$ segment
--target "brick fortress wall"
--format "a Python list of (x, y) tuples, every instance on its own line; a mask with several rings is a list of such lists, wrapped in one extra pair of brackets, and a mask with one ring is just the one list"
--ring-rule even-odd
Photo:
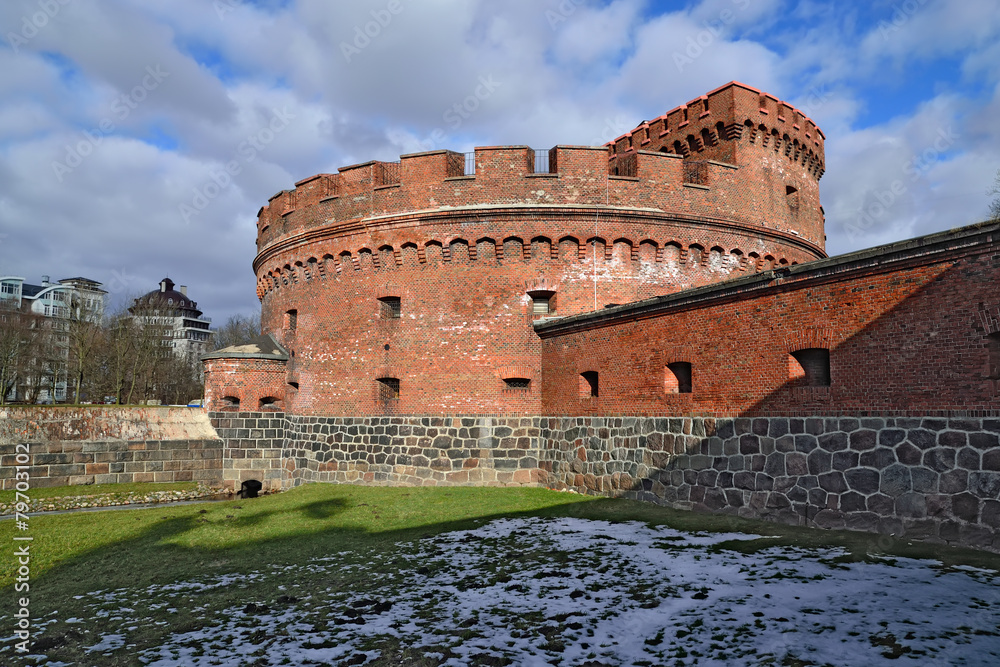
[[(844, 415), (929, 416), (934, 414), (989, 415), (1000, 413), (1000, 247), (1000, 223), (985, 223), (628, 305), (607, 311), (536, 324), (543, 345), (543, 413), (554, 415), (618, 414), (755, 416)], [(810, 381), (801, 362), (808, 358), (825, 359), (826, 371)], [(688, 391), (677, 390), (676, 364), (687, 364)], [(598, 389), (595, 397), (580, 379), (583, 373), (596, 373)], [(819, 351), (803, 357), (802, 351)]]
[[(547, 152), (547, 166), (528, 147), (480, 147), (473, 153), (474, 173), (466, 175), (463, 155), (445, 151), (402, 156), (399, 163), (371, 162), (312, 177), (274, 196), (258, 215), (258, 255), (255, 262), (264, 329), (290, 350), (284, 407), (293, 413), (324, 415), (492, 413), (540, 413), (540, 345), (531, 328), (533, 294), (549, 295), (553, 315), (571, 315), (822, 257), (824, 242), (817, 184), (823, 169), (822, 134), (800, 113), (741, 84), (729, 84), (653, 122), (656, 136), (646, 143), (631, 134), (629, 149), (618, 142), (599, 148), (559, 146)], [(758, 128), (771, 108), (773, 121), (795, 137), (765, 141)], [(510, 377), (532, 381), (527, 391), (508, 391)], [(389, 401), (379, 378), (393, 378), (399, 386)], [(399, 300), (399, 317), (385, 316), (385, 302)], [(668, 140), (685, 138), (678, 155)], [(691, 107), (689, 122), (674, 118)]]

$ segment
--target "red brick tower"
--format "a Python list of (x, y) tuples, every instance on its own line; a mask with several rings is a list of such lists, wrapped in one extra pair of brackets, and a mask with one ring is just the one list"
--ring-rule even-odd
[[(535, 319), (575, 314), (724, 280), (782, 264), (795, 264), (826, 256), (817, 182), (823, 172), (823, 135), (813, 122), (781, 101), (738, 83), (731, 83), (639, 127), (605, 147), (556, 146), (545, 154), (522, 146), (478, 147), (472, 155), (438, 151), (401, 156), (399, 163), (370, 162), (311, 177), (273, 196), (258, 214), (258, 254), (254, 261), (264, 330), (288, 351), (284, 388), (269, 388), (268, 400), (281, 400), (286, 411), (300, 415), (455, 414), (540, 413), (540, 343), (531, 325)], [(224, 353), (205, 360), (209, 396), (239, 396), (239, 371)], [(242, 401), (242, 410), (258, 409)]]

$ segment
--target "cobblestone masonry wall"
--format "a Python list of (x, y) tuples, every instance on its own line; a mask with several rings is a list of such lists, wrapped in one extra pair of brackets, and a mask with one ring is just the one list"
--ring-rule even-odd
[[(163, 409), (56, 410), (35, 408), (0, 411), (0, 477), (6, 489), (12, 487), (17, 442), (32, 442), (32, 486), (141, 481), (225, 480), (231, 487), (248, 478), (261, 479), (270, 489), (312, 481), (415, 485), (540, 485), (602, 495), (627, 497), (698, 511), (722, 513), (825, 528), (843, 528), (1000, 551), (1000, 418), (826, 417), (539, 417), (449, 416), (333, 417), (298, 416), (277, 412), (206, 412), (195, 410), (172, 414)], [(201, 437), (207, 424), (215, 427), (218, 437)]]
[(799, 525), (883, 533), (934, 542), (948, 542), (1000, 552), (1000, 418), (735, 418), (572, 417), (539, 419), (541, 462), (550, 487), (646, 500), (684, 509), (737, 515)]
[(330, 417), (294, 416), (289, 418), (287, 439), (285, 445), (286, 467), (294, 485), (305, 481), (358, 482), (381, 484), (434, 485), (480, 484), (485, 485), (538, 485), (542, 480), (538, 456), (539, 431), (538, 418), (456, 417)]
[[(1000, 551), (1000, 418), (828, 418), (484, 417), (341, 417), (287, 416), (263, 413), (213, 413), (213, 420), (228, 420), (241, 438), (227, 447), (226, 479), (260, 478), (261, 469), (274, 486), (283, 461), (285, 487), (311, 481), (415, 485), (540, 485), (594, 494), (632, 498), (696, 511), (722, 513), (813, 527), (857, 530)], [(287, 429), (282, 450), (267, 425), (283, 419)]]

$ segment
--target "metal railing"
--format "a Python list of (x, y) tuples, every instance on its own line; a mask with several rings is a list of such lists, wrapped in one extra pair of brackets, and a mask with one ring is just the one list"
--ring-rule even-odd
[(476, 174), (475, 164), (475, 152), (459, 153), (461, 152), (448, 151), (447, 158), (446, 177), (453, 177), (472, 176)]
[(708, 165), (707, 161), (685, 161), (683, 164), (683, 183), (701, 185), (708, 185)]
[(609, 164), (609, 174), (613, 176), (633, 177), (637, 177), (638, 170), (637, 159), (637, 154), (633, 153), (622, 155), (619, 156)]

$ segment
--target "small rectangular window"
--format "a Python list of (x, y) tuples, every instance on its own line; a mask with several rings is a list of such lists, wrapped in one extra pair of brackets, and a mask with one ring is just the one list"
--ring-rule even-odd
[(554, 310), (554, 304), (553, 299), (555, 292), (546, 290), (536, 290), (527, 292), (531, 299), (532, 311), (532, 315), (537, 316), (543, 316), (552, 314)]
[(378, 299), (381, 305), (380, 312), (382, 319), (397, 319), (401, 318), (401, 297), (383, 297)]
[(397, 378), (384, 377), (377, 379), (378, 387), (378, 400), (381, 402), (391, 401), (399, 398), (400, 390), (400, 380)]
[(665, 366), (664, 379), (664, 387), (665, 393), (692, 393), (692, 365), (688, 362), (675, 362)]
[(819, 348), (808, 348), (789, 353), (789, 380), (804, 380), (804, 385), (820, 387), (831, 385), (830, 357), (829, 349)]
[(528, 378), (504, 378), (505, 388), (511, 390), (526, 391), (530, 389), (531, 380)]
[(292, 331), (296, 330), (297, 326), (297, 310), (293, 309), (286, 311), (285, 317), (285, 329)]
[(581, 398), (595, 397), (599, 397), (599, 376), (597, 371), (587, 371), (580, 374), (580, 380), (579, 385)]
[(797, 188), (790, 185), (786, 185), (786, 201), (789, 207), (793, 209), (797, 209), (799, 205), (799, 196)]

